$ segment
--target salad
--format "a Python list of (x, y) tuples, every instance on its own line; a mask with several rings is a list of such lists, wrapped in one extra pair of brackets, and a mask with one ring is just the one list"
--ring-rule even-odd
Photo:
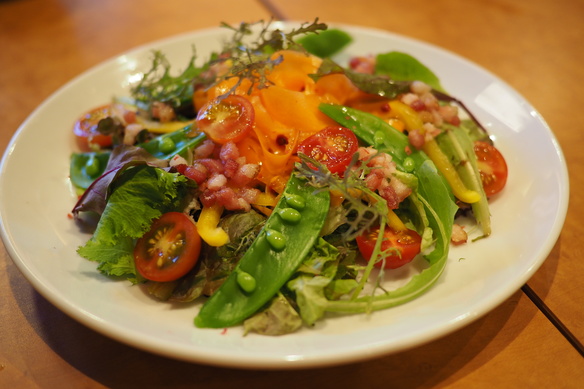
[[(95, 262), (100, 273), (144, 286), (154, 299), (174, 303), (200, 302), (193, 324), (202, 328), (224, 328), (242, 324), (246, 332), (274, 335), (292, 333), (332, 314), (364, 314), (402, 304), (427, 292), (441, 275), (447, 261), (450, 245), (488, 237), (491, 233), (489, 199), (504, 190), (508, 166), (486, 131), (462, 103), (445, 91), (436, 75), (418, 60), (403, 52), (374, 53), (339, 64), (333, 59), (352, 39), (343, 30), (331, 29), (317, 20), (287, 32), (273, 29), (270, 23), (223, 25), (232, 31), (231, 39), (201, 65), (194, 54), (183, 71), (175, 74), (162, 52), (153, 52), (152, 66), (125, 96), (115, 96), (112, 101), (81, 116), (72, 127), (79, 150), (71, 155), (70, 178), (80, 197), (72, 212), (77, 222), (93, 229), (91, 238), (77, 250), (80, 256)], [(403, 286), (389, 289), (384, 286), (399, 268), (411, 267), (414, 274)], [(472, 219), (473, 226), (458, 221)]]

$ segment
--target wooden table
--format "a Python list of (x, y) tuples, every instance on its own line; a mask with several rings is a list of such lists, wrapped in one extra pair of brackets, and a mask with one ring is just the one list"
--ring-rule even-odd
[[(340, 22), (380, 28), (435, 44), (468, 58), (501, 77), (531, 102), (551, 126), (563, 149), (570, 170), (571, 202), (563, 233), (544, 264), (527, 285), (486, 316), (444, 338), (404, 352), (346, 366), (296, 371), (248, 371), (195, 365), (145, 353), (112, 340), (90, 330), (59, 311), (32, 288), (12, 262), (3, 246), (0, 250), (0, 388), (115, 387), (227, 387), (233, 385), (257, 388), (280, 387), (511, 387), (577, 388), (584, 382), (584, 359), (576, 347), (584, 340), (583, 275), (584, 207), (580, 190), (584, 190), (584, 109), (584, 94), (580, 89), (584, 74), (584, 4), (583, 0), (479, 1), (452, 0), (422, 1), (372, 0), (345, 2), (334, 0), (209, 0), (164, 2), (151, 0), (134, 1), (124, 0), (2, 0), (0, 4), (0, 150), (5, 150), (13, 133), (34, 108), (65, 82), (96, 64), (142, 43), (196, 29), (216, 26), (222, 21), (233, 23), (271, 17), (308, 22), (318, 15), (324, 22)], [(534, 304), (524, 291), (532, 289), (577, 341), (571, 344), (540, 306)]]

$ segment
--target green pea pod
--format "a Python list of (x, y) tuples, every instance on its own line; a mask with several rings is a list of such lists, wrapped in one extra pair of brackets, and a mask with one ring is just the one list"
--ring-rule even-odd
[[(188, 136), (192, 126), (189, 125), (184, 128), (167, 134), (162, 135), (148, 142), (136, 145), (144, 149), (153, 156), (159, 159), (169, 159), (178, 154), (187, 158), (187, 151), (192, 149), (200, 144), (207, 137), (203, 132), (194, 137)], [(86, 153), (72, 153), (70, 165), (70, 178), (75, 187), (82, 189), (87, 189), (91, 183), (105, 171), (111, 152), (84, 152)]]
[[(236, 325), (252, 315), (271, 299), (290, 278), (300, 265), (316, 241), (329, 209), (330, 199), (328, 191), (315, 192), (315, 189), (303, 180), (292, 175), (282, 196), (261, 232), (242, 258), (233, 272), (221, 286), (202, 307), (194, 322), (197, 327), (206, 328), (222, 328)], [(281, 209), (293, 208), (300, 213), (300, 217), (289, 221), (282, 217)], [(256, 280), (253, 284), (250, 279)], [(245, 278), (245, 283), (240, 283)]]
[(110, 156), (110, 152), (88, 152), (84, 153), (75, 153), (71, 155), (70, 168), (70, 177), (71, 181), (77, 188), (86, 189), (90, 186), (92, 182), (102, 174), (106, 167)]
[(143, 148), (156, 158), (163, 159), (168, 159), (178, 154), (184, 157), (186, 156), (186, 151), (200, 144), (207, 137), (203, 132), (194, 137), (188, 135), (191, 131), (193, 125), (187, 125), (182, 129), (159, 136), (148, 142), (137, 145)]
[[(439, 221), (444, 224), (447, 235), (449, 237), (454, 212), (457, 208), (454, 204), (450, 188), (442, 176), (437, 172), (434, 164), (423, 151), (412, 148), (408, 151), (409, 142), (406, 136), (381, 119), (372, 114), (355, 109), (338, 105), (320, 104), (319, 109), (338, 123), (350, 129), (365, 143), (380, 151), (391, 155), (398, 168), (412, 173), (419, 179), (415, 192), (428, 200), (427, 207), (431, 213), (436, 212)], [(404, 163), (409, 169), (403, 168)], [(432, 227), (437, 230), (436, 226)]]
[(398, 167), (402, 167), (404, 160), (408, 157), (407, 148), (409, 144), (407, 136), (395, 129), (387, 123), (375, 116), (356, 109), (338, 105), (326, 104), (322, 103), (319, 107), (321, 111), (343, 126), (348, 128), (355, 133), (355, 135), (365, 143), (374, 147), (375, 149), (389, 153), (392, 156)]

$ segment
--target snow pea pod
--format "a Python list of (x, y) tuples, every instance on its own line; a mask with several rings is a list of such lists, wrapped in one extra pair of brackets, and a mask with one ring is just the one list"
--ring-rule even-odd
[(412, 195), (421, 204), (423, 209), (418, 209), (419, 213), (424, 213), (433, 236), (434, 243), (432, 251), (423, 255), (430, 265), (418, 274), (412, 277), (410, 281), (398, 289), (375, 295), (364, 295), (353, 300), (320, 301), (324, 311), (337, 312), (367, 312), (384, 309), (410, 301), (424, 293), (438, 280), (444, 269), (448, 259), (449, 245), (454, 216), (458, 208), (455, 204), (451, 189), (434, 164), (423, 151), (412, 149), (409, 154), (405, 151), (408, 144), (407, 137), (382, 120), (371, 114), (341, 106), (321, 104), (320, 108), (323, 112), (344, 126), (350, 129), (364, 142), (383, 152), (389, 153), (398, 166), (405, 163), (417, 179), (417, 184)]
[(436, 240), (435, 249), (425, 256), (431, 263), (444, 262), (448, 254), (449, 244), (454, 215), (457, 209), (450, 186), (437, 170), (434, 164), (423, 151), (412, 148), (407, 152), (409, 143), (407, 137), (381, 119), (371, 114), (358, 110), (338, 105), (320, 104), (319, 109), (340, 124), (352, 130), (358, 138), (380, 151), (390, 154), (398, 167), (403, 170), (404, 161), (411, 166), (407, 169), (417, 177), (418, 182), (415, 191), (415, 195), (426, 203), (424, 207)]
[(367, 144), (373, 146), (375, 149), (386, 152), (392, 156), (398, 167), (402, 167), (404, 161), (408, 156), (407, 149), (409, 145), (407, 136), (392, 127), (387, 123), (373, 115), (364, 112), (359, 110), (343, 106), (323, 103), (318, 107), (321, 111), (334, 120), (353, 131), (357, 137)]
[[(322, 104), (319, 109), (336, 121), (350, 129), (363, 141), (377, 149), (391, 154), (399, 169), (404, 171), (403, 163), (406, 158), (413, 150), (408, 145), (408, 140), (406, 136), (375, 116), (352, 108), (327, 104)], [(425, 141), (423, 148), (424, 154), (430, 158), (447, 181), (457, 198), (464, 202), (471, 204), (482, 200), (479, 192), (468, 189), (448, 157), (434, 140)], [(421, 156), (420, 152), (411, 155)], [(417, 158), (420, 163), (424, 159)]]
[(164, 134), (148, 142), (137, 145), (143, 148), (156, 158), (163, 159), (168, 159), (178, 154), (184, 157), (186, 151), (201, 143), (207, 137), (203, 132), (193, 137), (188, 136), (192, 129), (192, 125), (188, 125), (181, 129), (170, 133)]
[(102, 174), (106, 167), (110, 156), (110, 152), (87, 152), (85, 153), (75, 153), (71, 155), (70, 166), (70, 172), (69, 172), (71, 181), (77, 188), (86, 189), (90, 186), (92, 182)]
[[(187, 151), (197, 146), (207, 138), (203, 132), (193, 137), (188, 136), (193, 125), (189, 125), (179, 130), (159, 136), (148, 142), (141, 143), (136, 146), (143, 148), (154, 157), (162, 160), (171, 158), (175, 155), (187, 156)], [(105, 171), (111, 152), (107, 151), (95, 152), (73, 153), (71, 157), (70, 168), (70, 178), (75, 187), (82, 189), (87, 189), (91, 183)]]
[[(307, 255), (317, 239), (329, 209), (330, 199), (328, 191), (315, 192), (314, 188), (293, 174), (290, 179), (282, 196), (261, 232), (242, 258), (233, 272), (216, 292), (207, 300), (194, 320), (195, 326), (203, 328), (223, 328), (238, 324), (256, 312), (270, 300), (290, 278)], [(299, 219), (289, 220), (282, 216), (281, 209), (294, 208), (300, 215)], [(253, 288), (249, 288), (251, 279), (255, 281)], [(247, 281), (242, 285), (242, 279)]]

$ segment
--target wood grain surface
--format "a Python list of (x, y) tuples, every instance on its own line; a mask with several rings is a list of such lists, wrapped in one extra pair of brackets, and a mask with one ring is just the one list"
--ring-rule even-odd
[[(53, 92), (77, 75), (103, 61), (139, 45), (184, 32), (216, 26), (222, 21), (233, 23), (271, 18), (306, 21), (318, 16), (322, 21), (375, 27), (428, 42), (468, 58), (506, 81), (529, 101), (550, 125), (563, 151), (569, 168), (571, 191), (569, 211), (562, 234), (545, 262), (527, 284), (578, 342), (584, 341), (584, 260), (584, 204), (580, 190), (584, 190), (584, 95), (580, 84), (584, 77), (584, 0), (533, 0), (526, 2), (507, 0), (441, 0), (431, 1), (363, 0), (355, 3), (336, 0), (180, 0), (163, 2), (150, 0), (0, 0), (0, 151), (4, 151), (20, 124)], [(403, 352), (350, 365), (291, 371), (263, 371), (228, 369), (186, 363), (140, 351), (100, 335), (66, 316), (33, 289), (1, 246), (0, 251), (0, 388), (226, 388), (236, 386), (254, 388), (352, 388), (356, 387), (437, 388), (580, 388), (584, 380), (584, 358), (536, 304), (521, 289), (485, 316), (458, 331), (430, 343)]]

